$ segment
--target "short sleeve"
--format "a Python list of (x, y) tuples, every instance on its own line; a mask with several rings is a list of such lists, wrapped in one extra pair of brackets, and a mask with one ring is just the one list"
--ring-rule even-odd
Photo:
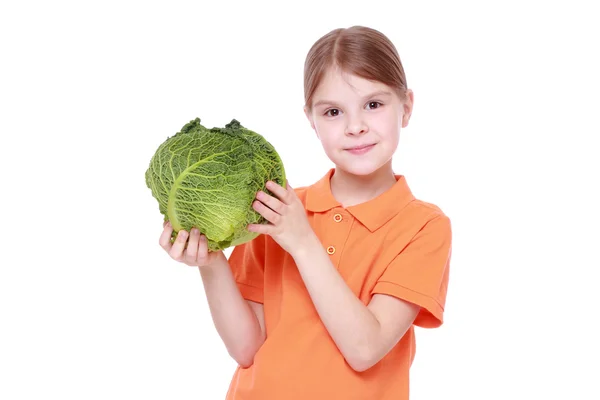
[(265, 248), (266, 244), (264, 235), (260, 235), (253, 240), (237, 246), (233, 250), (228, 260), (235, 280), (243, 297), (248, 300), (260, 303), (264, 303), (264, 278)]
[(442, 325), (444, 309), (448, 284), (452, 241), (451, 224), (449, 219), (446, 215), (441, 215), (429, 220), (388, 266), (372, 290), (372, 294), (378, 293), (390, 295), (418, 305), (421, 309), (413, 324), (425, 328), (435, 328)]

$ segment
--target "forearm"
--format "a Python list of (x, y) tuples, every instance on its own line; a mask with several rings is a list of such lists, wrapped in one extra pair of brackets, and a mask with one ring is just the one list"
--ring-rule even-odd
[(349, 364), (356, 370), (364, 370), (370, 366), (373, 355), (378, 352), (376, 348), (381, 330), (380, 324), (375, 316), (360, 300), (351, 290), (333, 265), (315, 236), (305, 248), (294, 255), (294, 259), (305, 284), (320, 317), (337, 346)]
[(224, 256), (215, 261), (214, 265), (199, 268), (212, 317), (214, 324), (230, 355), (243, 367), (251, 366), (255, 354), (264, 341), (264, 336), (257, 317), (239, 291), (227, 260)]

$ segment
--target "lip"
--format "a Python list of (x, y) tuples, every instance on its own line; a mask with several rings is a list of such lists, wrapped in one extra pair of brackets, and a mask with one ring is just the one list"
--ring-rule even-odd
[(362, 154), (366, 153), (372, 149), (375, 145), (376, 144), (366, 144), (364, 145), (360, 145), (345, 149), (347, 151), (353, 154), (359, 155)]

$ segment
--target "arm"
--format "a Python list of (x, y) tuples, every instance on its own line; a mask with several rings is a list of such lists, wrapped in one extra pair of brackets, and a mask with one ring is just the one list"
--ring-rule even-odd
[(368, 306), (364, 305), (350, 289), (332, 264), (317, 237), (313, 235), (307, 246), (296, 251), (293, 257), (319, 315), (332, 338), (350, 366), (357, 371), (364, 371), (380, 361), (399, 341), (411, 325), (419, 311), (419, 307), (392, 296), (381, 294), (375, 294)]
[(220, 256), (212, 265), (199, 267), (213, 322), (229, 353), (241, 367), (246, 368), (252, 365), (254, 356), (265, 340), (264, 316), (263, 305), (255, 302), (244, 300), (237, 286), (228, 263), (224, 256)]
[(262, 191), (257, 194), (257, 200), (253, 204), (254, 209), (266, 218), (271, 223), (267, 225), (252, 224), (247, 228), (251, 231), (269, 235), (285, 250), (293, 257), (317, 311), (326, 328), (342, 354), (350, 366), (357, 371), (363, 371), (374, 365), (397, 343), (412, 324), (420, 308), (413, 304), (385, 294), (375, 294), (367, 307), (354, 294), (336, 270), (308, 222), (303, 205), (288, 184), (287, 189), (268, 181), (267, 186), (278, 198), (271, 196)]
[(160, 245), (166, 250), (173, 259), (191, 266), (198, 266), (201, 275), (213, 322), (229, 353), (241, 367), (249, 367), (253, 362), (254, 356), (265, 339), (265, 328), (263, 306), (258, 303), (247, 301), (243, 298), (236, 283), (228, 261), (222, 252), (208, 252), (206, 238), (195, 228), (189, 233), (184, 230), (180, 230), (174, 243), (170, 240), (173, 230), (171, 223), (165, 223), (163, 232), (159, 240)]

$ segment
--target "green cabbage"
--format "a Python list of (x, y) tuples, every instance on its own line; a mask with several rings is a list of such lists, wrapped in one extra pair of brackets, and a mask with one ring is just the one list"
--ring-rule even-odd
[(190, 231), (193, 226), (208, 238), (208, 250), (215, 251), (238, 245), (254, 239), (258, 234), (247, 230), (247, 224), (266, 223), (265, 219), (251, 207), (258, 190), (268, 192), (265, 187), (266, 181), (271, 180), (285, 187), (285, 173), (283, 164), (274, 147), (259, 134), (243, 127), (235, 118), (223, 128), (207, 128), (200, 124), (200, 119), (196, 118), (185, 125), (181, 130), (160, 145), (151, 160), (145, 175), (146, 184), (158, 202), (160, 212), (166, 221), (170, 221), (174, 229), (173, 238), (181, 228)]

